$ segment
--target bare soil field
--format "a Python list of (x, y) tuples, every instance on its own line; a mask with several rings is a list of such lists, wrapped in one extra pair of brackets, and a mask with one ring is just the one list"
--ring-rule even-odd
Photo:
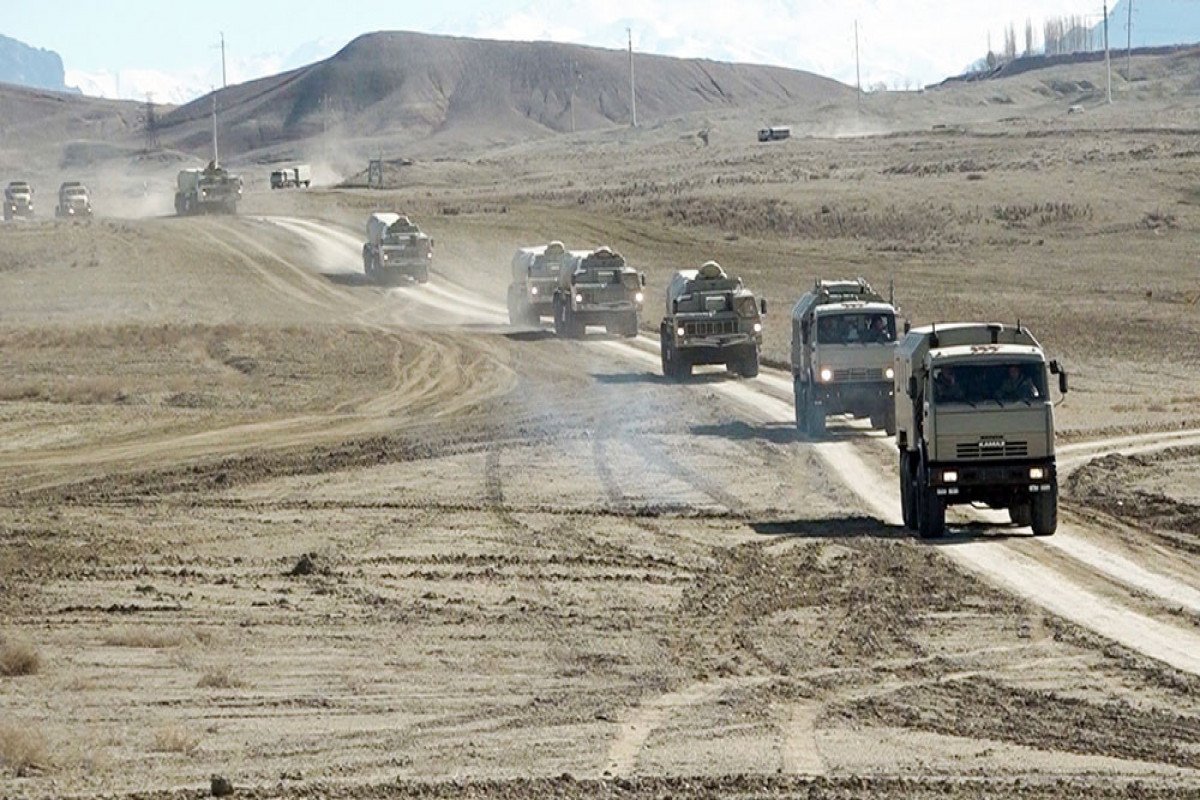
[[(928, 116), (954, 113), (914, 97), (922, 130), (846, 138), (804, 138), (762, 148), (719, 119), (708, 148), (673, 123), (635, 134), (603, 132), (415, 164), (399, 190), (271, 193), (254, 184), (239, 219), (153, 218), (0, 226), (0, 797), (204, 797), (217, 774), (247, 797), (823, 797), (1200, 797), (1200, 567), (1195, 563), (1196, 431), (1200, 420), (1194, 134), (1127, 116), (1079, 125), (1037, 107), (1026, 119), (931, 131)], [(670, 271), (716, 257), (769, 299), (768, 356), (783, 363), (790, 305), (815, 278), (859, 274), (888, 285), (913, 321), (975, 317), (1026, 322), (1073, 372), (1073, 391), (1058, 412), (1072, 466), (1062, 531), (1038, 542), (987, 515), (964, 511), (939, 546), (913, 541), (896, 522), (892, 445), (854, 425), (835, 425), (825, 443), (798, 438), (790, 421), (787, 375), (772, 369), (750, 382), (707, 371), (686, 387), (659, 378), (653, 341), (595, 336), (574, 343), (505, 325), (502, 296), (514, 247), (552, 240), (617, 247), (650, 274), (645, 330), (652, 330)], [(437, 239), (434, 281), (385, 289), (362, 280), (358, 232), (369, 208), (408, 210)], [(970, 86), (954, 102), (977, 103)]]

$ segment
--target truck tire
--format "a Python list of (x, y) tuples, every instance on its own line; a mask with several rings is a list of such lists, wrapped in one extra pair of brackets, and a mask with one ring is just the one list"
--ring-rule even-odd
[(807, 405), (804, 384), (797, 378), (793, 377), (794, 397), (794, 406), (795, 420), (797, 431), (801, 433), (807, 433), (806, 411)]
[(510, 285), (507, 291), (506, 302), (509, 321), (510, 325), (516, 326), (524, 323), (524, 317), (516, 299), (515, 289), (515, 285)]
[(584, 339), (586, 331), (586, 325), (578, 319), (569, 305), (564, 304), (564, 325), (567, 337), (573, 339)]
[(1032, 523), (1032, 511), (1030, 502), (1022, 502), (1009, 508), (1009, 512), (1010, 518), (1013, 524), (1019, 527), (1029, 527)]
[[(919, 475), (916, 488), (918, 536), (927, 539), (941, 537), (945, 532), (945, 516), (946, 506), (944, 501)], [(923, 471), (923, 467), (917, 467)]]
[(758, 376), (760, 364), (758, 347), (753, 346), (744, 347), (736, 360), (737, 370), (738, 374), (744, 378), (754, 378)]
[(564, 312), (564, 304), (560, 296), (556, 295), (553, 302), (553, 313), (554, 329), (556, 336), (563, 338), (567, 338), (567, 325)]
[(372, 281), (374, 279), (373, 260), (370, 250), (368, 246), (364, 246), (362, 251), (363, 267), (364, 275), (368, 282)]
[(886, 434), (890, 437), (895, 437), (897, 430), (895, 408), (893, 403), (885, 412), (884, 417), (884, 429)]
[(427, 284), (430, 279), (428, 266), (422, 266), (417, 272), (414, 277), (418, 284)]
[(1057, 527), (1057, 491), (1036, 494), (1030, 501), (1030, 525), (1035, 536), (1049, 536), (1055, 534)]
[(625, 317), (621, 326), (621, 335), (625, 338), (636, 338), (639, 331), (639, 322), (637, 312), (630, 312)]
[(904, 526), (911, 531), (917, 531), (917, 524), (915, 496), (915, 485), (913, 479), (913, 458), (905, 449), (900, 452), (900, 490), (902, 517)]
[(184, 212), (183, 197), (177, 192), (174, 197), (174, 207), (177, 216), (182, 216)]

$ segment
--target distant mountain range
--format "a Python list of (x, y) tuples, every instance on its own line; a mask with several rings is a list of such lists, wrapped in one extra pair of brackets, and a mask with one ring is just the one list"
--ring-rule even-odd
[(65, 73), (63, 61), (59, 54), (52, 51), (32, 47), (12, 38), (0, 34), (0, 83), (7, 83), (32, 88), (59, 91), (79, 92), (65, 84)]

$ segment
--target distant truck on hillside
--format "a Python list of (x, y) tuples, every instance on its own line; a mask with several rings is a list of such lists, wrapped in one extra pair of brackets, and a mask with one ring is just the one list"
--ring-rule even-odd
[(34, 213), (33, 190), (30, 184), (24, 181), (13, 181), (5, 187), (3, 217), (5, 221), (10, 221), (17, 217), (32, 218)]
[(402, 276), (407, 276), (419, 283), (427, 283), (433, 256), (434, 241), (406, 216), (389, 212), (374, 212), (367, 219), (367, 239), (362, 248), (364, 272), (368, 280), (384, 284), (395, 283)]
[(88, 190), (81, 182), (69, 181), (60, 185), (58, 196), (58, 204), (55, 210), (56, 217), (63, 218), (90, 218), (94, 215)]
[(773, 126), (760, 129), (758, 132), (758, 142), (767, 142), (784, 140), (791, 137), (791, 131), (790, 127), (784, 126)]
[(273, 190), (277, 189), (296, 188), (302, 187), (307, 189), (311, 184), (311, 166), (306, 164), (301, 164), (282, 168), (272, 171), (270, 175), (270, 185)]
[(242, 178), (229, 172), (214, 161), (203, 169), (191, 168), (180, 171), (177, 177), (177, 189), (174, 200), (175, 211), (180, 217), (208, 213), (236, 214), (237, 203), (241, 200), (243, 188)]

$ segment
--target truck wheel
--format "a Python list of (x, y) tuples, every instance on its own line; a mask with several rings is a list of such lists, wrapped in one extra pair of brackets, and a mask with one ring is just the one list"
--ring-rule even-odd
[(894, 405), (886, 409), (884, 416), (884, 430), (889, 437), (893, 437), (896, 435), (897, 429), (895, 410)]
[(553, 311), (554, 329), (556, 336), (565, 338), (567, 335), (567, 326), (564, 311), (564, 305), (560, 297), (555, 297), (553, 305)]
[(507, 292), (506, 302), (509, 321), (510, 325), (516, 326), (522, 324), (523, 320), (520, 307), (517, 304), (514, 291), (515, 287), (510, 285)]
[(1038, 493), (1032, 500), (1030, 506), (1031, 528), (1035, 536), (1050, 536), (1056, 532), (1057, 524), (1057, 491)]
[(744, 378), (753, 378), (758, 376), (760, 364), (758, 348), (751, 346), (744, 349), (739, 359), (739, 373)]
[(584, 339), (586, 331), (586, 325), (580, 320), (576, 316), (569, 306), (564, 305), (564, 319), (567, 337), (574, 339)]
[(415, 279), (418, 284), (426, 284), (430, 281), (429, 272), (429, 268), (426, 266), (420, 269), (415, 276)]
[(675, 364), (672, 354), (673, 347), (666, 324), (660, 327), (660, 355), (662, 375), (669, 380), (673, 380), (677, 379), (674, 368)]
[(914, 499), (914, 490), (912, 458), (908, 452), (902, 450), (900, 454), (900, 490), (902, 517), (904, 526), (911, 531), (915, 531), (917, 527), (916, 511)]
[(622, 326), (622, 330), (621, 335), (627, 338), (633, 338), (637, 337), (639, 330), (639, 324), (637, 312), (632, 312), (627, 315)]
[(1022, 502), (1009, 508), (1009, 512), (1010, 518), (1013, 524), (1019, 527), (1026, 527), (1031, 526), (1032, 522), (1031, 502)]
[(943, 498), (937, 495), (936, 491), (927, 486), (923, 480), (918, 479), (917, 486), (917, 494), (918, 504), (917, 511), (918, 533), (921, 538), (939, 538), (945, 533), (945, 515), (946, 507)]

